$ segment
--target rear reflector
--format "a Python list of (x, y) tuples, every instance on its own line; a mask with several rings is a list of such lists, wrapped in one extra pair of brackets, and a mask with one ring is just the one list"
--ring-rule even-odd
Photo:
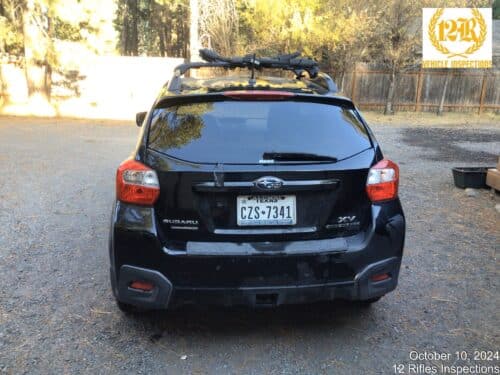
[(229, 97), (233, 99), (244, 100), (282, 100), (291, 97), (295, 96), (293, 92), (279, 91), (274, 91), (252, 90), (244, 90), (240, 91), (227, 91), (223, 93), (224, 96)]
[(382, 281), (390, 278), (390, 277), (388, 273), (383, 273), (385, 274), (379, 274), (371, 276), (371, 280), (375, 282), (380, 281)]
[(369, 170), (366, 189), (368, 196), (372, 202), (378, 202), (394, 199), (398, 196), (399, 173), (399, 168), (395, 163), (387, 159), (383, 159), (375, 165)]
[(128, 159), (119, 166), (116, 176), (116, 191), (117, 199), (123, 202), (144, 205), (152, 205), (155, 203), (159, 196), (160, 191), (158, 178), (156, 172), (143, 164), (132, 159)]
[(139, 290), (144, 291), (150, 291), (154, 289), (154, 284), (151, 283), (146, 281), (135, 281), (130, 284), (130, 288)]

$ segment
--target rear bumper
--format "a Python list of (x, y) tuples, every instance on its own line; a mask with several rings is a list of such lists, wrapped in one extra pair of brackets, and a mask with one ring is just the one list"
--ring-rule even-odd
[[(286, 304), (310, 303), (320, 301), (337, 299), (354, 300), (365, 300), (382, 296), (395, 289), (397, 285), (399, 270), (401, 259), (394, 257), (367, 266), (361, 273), (357, 274), (354, 281), (336, 282), (321, 284), (231, 288), (219, 287), (181, 287), (175, 288), (167, 278), (157, 271), (126, 265), (121, 267), (119, 280), (116, 291), (116, 298), (123, 302), (151, 309), (164, 309), (185, 304), (221, 305), (230, 306), (240, 305), (256, 307), (276, 306)], [(146, 280), (154, 283), (155, 287), (151, 292), (143, 292), (132, 289), (128, 286), (135, 280)], [(391, 277), (381, 281), (372, 281), (371, 276), (386, 273)]]
[[(167, 249), (159, 238), (155, 223), (154, 210), (146, 207), (116, 207), (112, 220), (110, 241), (111, 279), (114, 294), (119, 301), (151, 309), (162, 309), (184, 304), (207, 304), (259, 306), (304, 303), (335, 299), (366, 300), (381, 296), (395, 289), (397, 285), (404, 244), (405, 223), (399, 200), (372, 207), (373, 224), (369, 231), (362, 235), (322, 240), (282, 243), (257, 243), (248, 244), (228, 243), (227, 248), (218, 243), (188, 244), (182, 249)], [(154, 291), (146, 292), (131, 289), (130, 284), (135, 280), (151, 281), (155, 286)], [(370, 277), (388, 273), (386, 280), (374, 281)]]

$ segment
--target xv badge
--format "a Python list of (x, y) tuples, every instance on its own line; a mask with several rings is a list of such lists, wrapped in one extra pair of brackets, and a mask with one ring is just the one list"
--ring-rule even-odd
[(337, 223), (341, 224), (342, 223), (353, 223), (356, 218), (356, 216), (341, 216), (337, 218)]

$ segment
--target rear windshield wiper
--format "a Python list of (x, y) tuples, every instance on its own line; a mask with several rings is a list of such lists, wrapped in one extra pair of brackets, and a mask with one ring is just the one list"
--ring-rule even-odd
[(264, 162), (268, 160), (281, 161), (292, 161), (307, 162), (311, 161), (316, 162), (337, 162), (337, 158), (332, 156), (316, 154), (312, 153), (286, 152), (265, 152), (262, 157)]

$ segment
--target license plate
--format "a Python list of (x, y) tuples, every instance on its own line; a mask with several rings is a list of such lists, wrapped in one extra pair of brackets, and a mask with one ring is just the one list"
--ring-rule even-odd
[(295, 195), (270, 195), (268, 196), (256, 195), (237, 196), (237, 224), (240, 226), (249, 226), (253, 225), (257, 226), (268, 225), (296, 225), (296, 199)]

